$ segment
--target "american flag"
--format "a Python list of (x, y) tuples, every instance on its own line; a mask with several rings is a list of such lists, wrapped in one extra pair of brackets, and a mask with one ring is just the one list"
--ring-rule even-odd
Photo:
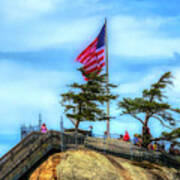
[(77, 61), (83, 64), (83, 69), (86, 75), (92, 72), (99, 72), (105, 65), (105, 28), (106, 24), (104, 24), (100, 32), (93, 42), (86, 48), (80, 53), (76, 59), (76, 61)]

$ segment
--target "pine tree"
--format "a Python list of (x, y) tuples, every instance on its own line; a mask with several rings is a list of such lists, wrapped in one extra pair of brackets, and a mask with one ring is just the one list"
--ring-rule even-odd
[[(151, 85), (150, 89), (145, 89), (142, 93), (142, 97), (130, 98), (123, 98), (123, 100), (118, 103), (119, 108), (122, 109), (122, 115), (129, 115), (136, 119), (137, 120), (142, 124), (142, 136), (143, 146), (147, 148), (147, 145), (153, 141), (162, 139), (163, 138), (158, 138), (154, 139), (151, 135), (149, 127), (150, 120), (157, 120), (164, 126), (170, 128), (170, 127), (174, 127), (176, 125), (176, 121), (174, 117), (173, 116), (172, 112), (175, 112), (180, 113), (179, 109), (172, 108), (170, 104), (164, 100), (166, 99), (166, 98), (164, 89), (168, 86), (166, 85), (172, 85), (172, 77), (171, 72), (165, 72), (160, 78), (157, 82)], [(165, 136), (162, 137), (165, 139)]]
[(169, 132), (162, 132), (162, 134), (160, 138), (153, 139), (156, 140), (160, 140), (158, 139), (163, 140), (167, 140), (172, 142), (180, 146), (180, 142), (178, 140), (180, 137), (180, 128), (176, 128), (171, 131)]
[[(104, 111), (103, 105), (110, 100), (114, 100), (118, 97), (117, 96), (110, 93), (110, 89), (115, 87), (117, 86), (106, 82), (106, 74), (104, 74), (100, 75), (96, 72), (92, 73), (88, 74), (90, 75), (86, 75), (87, 80), (86, 82), (82, 84), (74, 83), (69, 86), (70, 90), (66, 93), (61, 94), (62, 98), (61, 104), (65, 107), (65, 113), (68, 119), (69, 118), (75, 120), (75, 128), (77, 132), (77, 130), (80, 122), (85, 121), (95, 121), (106, 120), (107, 116), (105, 112)], [(83, 70), (79, 69), (83, 74), (84, 74)]]

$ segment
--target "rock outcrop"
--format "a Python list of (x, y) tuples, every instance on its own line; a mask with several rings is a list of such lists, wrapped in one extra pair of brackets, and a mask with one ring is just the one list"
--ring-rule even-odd
[(90, 150), (85, 151), (79, 150), (81, 151), (67, 152), (66, 154), (63, 158), (61, 162), (57, 167), (57, 175), (58, 179), (73, 179), (78, 180), (93, 179), (93, 180), (97, 179), (102, 180), (100, 179), (107, 180), (115, 180), (122, 179), (120, 174), (118, 173), (118, 169), (104, 156), (100, 154), (93, 151), (88, 151)]
[(78, 150), (71, 150), (61, 153), (57, 153), (51, 156), (36, 169), (30, 176), (30, 180), (90, 180), (180, 180), (180, 171), (173, 168), (169, 168), (147, 162), (146, 161), (142, 162), (137, 162), (109, 155), (105, 155), (94, 151), (84, 149)]

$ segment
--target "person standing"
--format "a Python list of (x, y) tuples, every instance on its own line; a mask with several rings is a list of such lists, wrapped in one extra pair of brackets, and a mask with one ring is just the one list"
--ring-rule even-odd
[(93, 136), (92, 129), (93, 131), (93, 126), (91, 124), (89, 127), (90, 131), (89, 129), (90, 133), (91, 138)]
[(128, 131), (125, 131), (125, 134), (123, 138), (124, 141), (130, 141), (130, 137)]
[(48, 130), (45, 123), (43, 123), (40, 130), (42, 133), (46, 133)]

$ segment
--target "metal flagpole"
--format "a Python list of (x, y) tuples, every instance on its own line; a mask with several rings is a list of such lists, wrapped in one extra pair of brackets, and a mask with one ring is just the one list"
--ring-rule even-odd
[(61, 151), (62, 153), (64, 148), (63, 145), (64, 147), (63, 140), (63, 135), (64, 131), (63, 122), (63, 116), (61, 116), (60, 124), (61, 134)]
[[(105, 54), (106, 58), (106, 71), (107, 77), (106, 76), (107, 80), (106, 78), (107, 81), (107, 85), (109, 81), (109, 74), (108, 70), (109, 72), (108, 65), (108, 45), (107, 30), (107, 20), (105, 17), (105, 46), (106, 56)], [(110, 117), (109, 119), (110, 115), (109, 107), (110, 109), (109, 104), (109, 100), (107, 103), (107, 137), (110, 137)]]
[(41, 130), (42, 120), (42, 116), (40, 112), (39, 114), (39, 131)]

